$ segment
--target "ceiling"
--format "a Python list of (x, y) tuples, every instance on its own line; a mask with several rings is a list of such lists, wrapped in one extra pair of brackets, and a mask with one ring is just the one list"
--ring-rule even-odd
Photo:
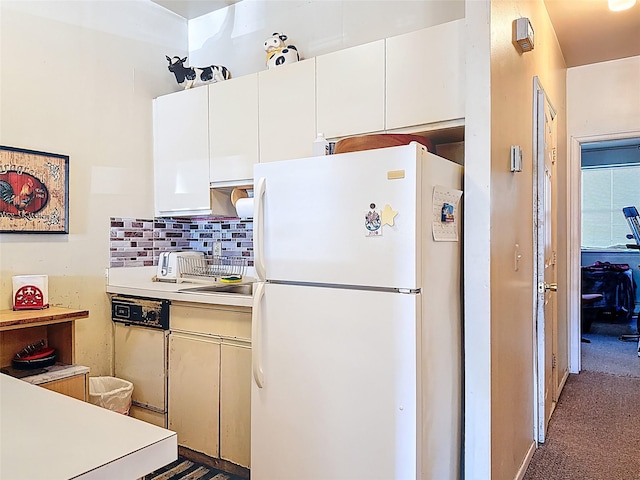
[[(607, 0), (544, 0), (548, 13), (557, 35), (567, 66), (570, 67), (640, 55), (640, 2), (628, 10), (620, 12), (608, 11)], [(192, 19), (239, 2), (241, 0), (151, 0), (187, 19)]]
[(631, 9), (618, 12), (609, 11), (606, 0), (544, 0), (551, 21), (553, 25), (567, 65), (570, 67), (640, 55), (640, 3), (636, 3)]
[(239, 2), (241, 0), (152, 0), (153, 2), (158, 4), (189, 20), (198, 17)]

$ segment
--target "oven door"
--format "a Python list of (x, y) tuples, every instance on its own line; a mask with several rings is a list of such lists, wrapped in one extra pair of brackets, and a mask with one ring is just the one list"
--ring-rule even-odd
[(166, 426), (167, 399), (167, 348), (168, 330), (141, 327), (114, 322), (115, 327), (114, 362), (114, 370), (115, 376), (132, 382), (134, 387), (132, 398), (133, 405), (131, 411), (131, 416), (162, 426)]

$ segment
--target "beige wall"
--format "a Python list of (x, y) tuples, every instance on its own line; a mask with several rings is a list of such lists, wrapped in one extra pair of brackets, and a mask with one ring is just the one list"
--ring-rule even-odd
[(640, 56), (576, 67), (568, 69), (567, 76), (568, 133), (569, 137), (576, 137), (635, 131), (640, 130)]
[(90, 310), (90, 318), (78, 321), (76, 331), (76, 361), (89, 367), (92, 375), (111, 375), (112, 328), (104, 275), (108, 263), (109, 216), (150, 217), (153, 213), (151, 98), (176, 90), (175, 79), (167, 70), (165, 55), (185, 54), (187, 50), (187, 22), (150, 2), (116, 2), (102, 1), (80, 2), (19, 2), (1, 1), (0, 6), (0, 41), (2, 48), (0, 83), (0, 144), (9, 146), (70, 155), (70, 233), (66, 235), (0, 234), (0, 309), (11, 308), (11, 276), (19, 274), (47, 274), (49, 278), (49, 299), (51, 304)]
[[(491, 410), (491, 479), (514, 479), (533, 446), (534, 416), (534, 352), (533, 295), (534, 289), (533, 274), (534, 259), (533, 248), (533, 77), (538, 76), (558, 114), (559, 171), (565, 163), (564, 146), (566, 116), (565, 97), (565, 65), (552, 27), (542, 0), (521, 1), (495, 0), (491, 2), (491, 313)], [(535, 49), (521, 55), (512, 43), (512, 22), (519, 17), (529, 17), (535, 32)], [(523, 172), (510, 173), (509, 153), (511, 145), (521, 145), (523, 154)], [(522, 256), (517, 271), (514, 264), (516, 243)], [(557, 178), (559, 198), (563, 196), (563, 177)], [(566, 318), (558, 320), (566, 326)], [(559, 236), (564, 235), (559, 227)]]

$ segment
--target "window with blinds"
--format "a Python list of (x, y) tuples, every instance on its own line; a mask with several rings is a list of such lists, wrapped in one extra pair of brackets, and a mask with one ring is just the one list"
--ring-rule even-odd
[(621, 208), (628, 206), (635, 206), (640, 208), (640, 165), (627, 165), (621, 165), (582, 167), (582, 248), (589, 249), (613, 249), (624, 248), (629, 241), (625, 236), (631, 233)]

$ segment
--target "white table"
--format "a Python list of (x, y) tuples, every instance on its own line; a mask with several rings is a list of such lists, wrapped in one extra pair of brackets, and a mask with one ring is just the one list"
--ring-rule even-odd
[(62, 480), (71, 479), (94, 480), (135, 480), (177, 459), (177, 437), (176, 433), (94, 405), (0, 374), (0, 478), (8, 480)]

